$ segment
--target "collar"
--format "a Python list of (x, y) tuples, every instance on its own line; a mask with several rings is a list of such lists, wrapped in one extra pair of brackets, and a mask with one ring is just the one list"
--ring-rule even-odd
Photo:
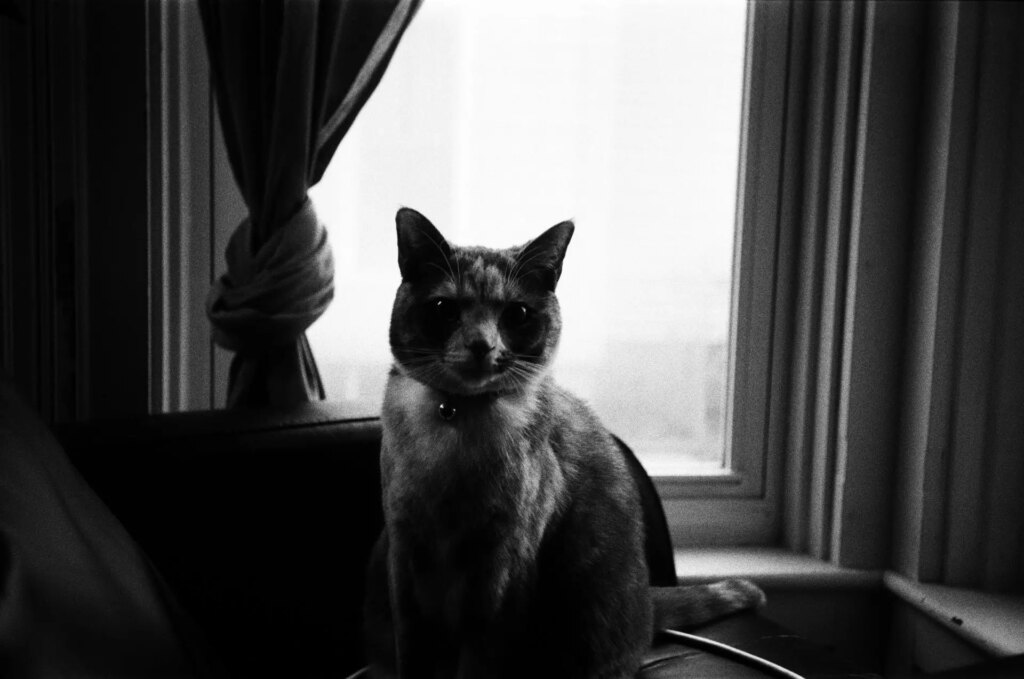
[(497, 391), (471, 395), (451, 393), (440, 391), (438, 393), (437, 415), (442, 421), (451, 422), (462, 415), (467, 411), (489, 406), (500, 397), (514, 393), (510, 391)]

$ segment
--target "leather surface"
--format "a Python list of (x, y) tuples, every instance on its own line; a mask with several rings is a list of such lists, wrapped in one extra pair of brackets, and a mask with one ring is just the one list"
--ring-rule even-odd
[[(827, 648), (809, 641), (757, 613), (745, 612), (690, 631), (693, 634), (724, 643), (769, 661), (809, 679), (871, 679), (879, 676), (863, 672)], [(637, 679), (677, 679), (685, 677), (726, 677), (730, 679), (771, 677), (776, 675), (741, 661), (691, 647), (664, 636), (659, 636), (645, 658)]]
[(156, 416), (142, 419), (58, 428), (58, 435), (76, 466), (145, 551), (233, 676), (314, 676), (351, 670), (362, 664), (361, 617), (365, 560), (383, 523), (379, 497), (379, 425), (374, 421), (336, 421), (327, 416), (330, 409), (319, 406), (288, 412), (220, 412)]

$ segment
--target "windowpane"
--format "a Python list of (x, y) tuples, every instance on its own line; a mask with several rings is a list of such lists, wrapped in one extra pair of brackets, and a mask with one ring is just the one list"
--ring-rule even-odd
[(729, 313), (746, 12), (744, 0), (689, 2), (674, 0), (531, 0), (526, 2), (430, 0), (422, 5), (380, 86), (343, 142), (323, 180), (311, 193), (321, 218), (328, 224), (337, 270), (335, 303), (309, 334), (330, 399), (345, 401), (371, 415), (379, 412), (388, 366), (387, 327), (398, 276), (393, 216), (405, 204), (426, 214), (453, 243), (502, 247), (525, 242), (556, 222), (573, 217), (577, 226), (559, 287), (564, 330), (555, 372), (559, 381), (589, 401), (612, 430), (629, 443), (653, 475), (720, 470), (723, 458)]

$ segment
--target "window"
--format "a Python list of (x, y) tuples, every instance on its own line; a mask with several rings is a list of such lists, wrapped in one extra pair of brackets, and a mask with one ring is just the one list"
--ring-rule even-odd
[[(558, 380), (591, 402), (608, 427), (628, 442), (656, 480), (675, 538), (682, 542), (764, 544), (778, 542), (782, 437), (768, 405), (783, 402), (784, 365), (772, 356), (789, 337), (776, 328), (779, 276), (793, 256), (779, 242), (779, 193), (786, 96), (790, 3), (546, 0), (515, 3), (434, 0), (422, 6), (381, 83), (340, 147), (312, 197), (329, 230), (337, 265), (336, 302), (308, 332), (331, 401), (341, 401), (352, 414), (377, 415), (390, 361), (386, 330), (398, 277), (393, 221), (396, 208), (406, 204), (426, 213), (454, 243), (506, 246), (524, 242), (565, 217), (578, 225), (559, 291), (566, 323), (555, 370)], [(194, 218), (159, 209), (168, 224), (210, 221), (211, 231), (182, 240), (153, 238), (154, 258), (177, 278), (164, 305), (189, 317), (157, 312), (159, 335), (187, 335), (206, 287), (191, 280), (221, 270), (225, 240), (246, 212), (231, 178), (217, 124), (183, 126), (179, 122), (215, 115), (200, 51), (187, 48), (202, 35), (193, 4), (153, 15), (154, 30), (181, 57), (156, 64), (184, 91), (153, 137), (168, 149), (185, 149), (165, 170), (188, 181), (164, 183), (169, 207), (186, 206)], [(187, 351), (161, 353), (153, 363), (158, 409), (174, 410), (222, 404), (230, 353), (191, 341)]]
[(385, 342), (388, 314), (398, 275), (394, 263), (393, 212), (405, 203), (426, 213), (453, 242), (501, 247), (523, 242), (561, 219), (574, 217), (578, 226), (559, 291), (566, 321), (556, 372), (560, 381), (590, 400), (611, 428), (632, 444), (653, 474), (668, 475), (718, 470), (724, 463), (725, 400), (729, 307), (746, 8), (742, 0), (726, 3), (536, 1), (527, 3), (434, 1), (423, 6), (385, 77), (312, 197), (328, 226), (339, 262), (338, 302), (309, 333), (331, 397), (357, 403), (371, 413), (378, 410), (389, 358)]
[[(671, 520), (692, 530), (692, 516), (705, 514), (708, 499), (722, 499), (731, 508), (699, 530), (699, 540), (766, 541), (776, 519), (767, 458), (767, 415), (775, 258), (776, 205), (786, 30), (785, 12), (742, 2), (603, 2), (534, 0), (526, 3), (436, 1), (424, 4), (382, 82), (339, 149), (330, 168), (311, 195), (330, 232), (338, 268), (335, 304), (308, 332), (330, 398), (372, 415), (378, 412), (390, 359), (386, 341), (390, 307), (398, 281), (392, 215), (403, 204), (425, 213), (453, 243), (503, 247), (524, 242), (564, 218), (575, 218), (577, 228), (559, 288), (565, 327), (554, 374), (560, 382), (589, 400), (609, 427), (625, 439), (658, 482)], [(755, 517), (749, 529), (720, 531), (736, 523), (736, 512)]]

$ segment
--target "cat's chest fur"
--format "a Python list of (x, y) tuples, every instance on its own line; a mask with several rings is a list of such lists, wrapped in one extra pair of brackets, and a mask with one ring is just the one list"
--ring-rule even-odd
[(415, 511), (432, 515), (450, 499), (466, 507), (463, 525), (473, 522), (467, 510), (487, 508), (515, 513), (530, 509), (523, 504), (550, 492), (559, 484), (557, 460), (537, 423), (540, 395), (534, 391), (500, 397), (485, 403), (460, 403), (453, 419), (445, 420), (439, 414), (439, 405), (449, 397), (396, 371), (389, 379), (383, 411), (382, 469), (386, 504), (400, 516), (406, 502), (415, 505)]
[[(536, 425), (541, 398), (534, 392), (505, 396), (486, 403), (462, 403), (451, 420), (441, 419), (437, 409), (446, 396), (396, 371), (389, 379), (383, 411), (382, 479), (389, 534), (397, 549), (409, 555), (412, 577), (417, 579), (425, 605), (432, 599), (450, 599), (452, 590), (497, 607), (508, 588), (527, 575), (546, 524), (555, 513), (564, 482), (555, 454)], [(464, 591), (470, 581), (487, 588), (487, 592)]]

